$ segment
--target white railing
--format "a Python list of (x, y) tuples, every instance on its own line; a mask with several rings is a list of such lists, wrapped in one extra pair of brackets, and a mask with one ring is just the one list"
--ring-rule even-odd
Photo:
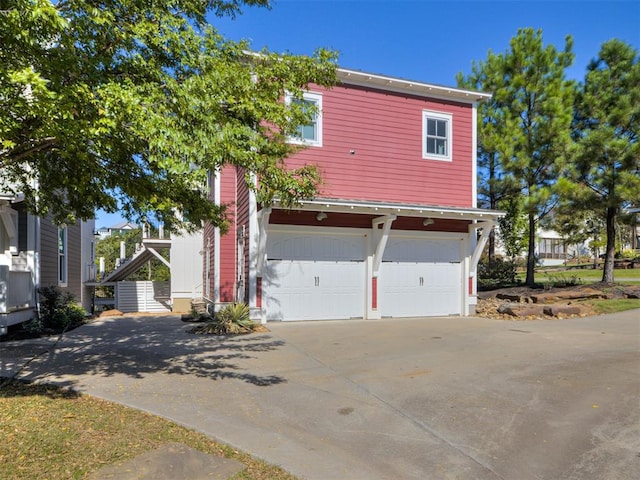
[(31, 272), (12, 271), (8, 271), (7, 288), (7, 299), (6, 306), (8, 310), (30, 306), (33, 296), (32, 291), (31, 276)]

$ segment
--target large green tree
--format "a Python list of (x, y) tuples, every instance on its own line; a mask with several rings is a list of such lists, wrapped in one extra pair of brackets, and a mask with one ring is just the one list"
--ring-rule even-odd
[(616, 222), (625, 207), (640, 200), (640, 59), (638, 51), (625, 42), (613, 39), (603, 44), (597, 58), (589, 64), (584, 82), (580, 86), (576, 100), (574, 125), (575, 153), (567, 175), (558, 182), (571, 206), (590, 210), (597, 213), (606, 223), (606, 251), (602, 282), (610, 283), (614, 282), (614, 257), (616, 245)]
[[(517, 222), (517, 218), (513, 217), (515, 202), (518, 198), (518, 184), (511, 176), (507, 174), (499, 152), (502, 131), (500, 123), (503, 105), (494, 96), (478, 104), (478, 125), (477, 129), (478, 143), (477, 151), (478, 173), (478, 205), (484, 208), (508, 210), (502, 220), (500, 227), (500, 234), (504, 236), (512, 233), (504, 229)], [(472, 73), (466, 76), (461, 72), (456, 76), (458, 85), (462, 88), (482, 90), (492, 92), (504, 87), (504, 77), (499, 56), (490, 52), (485, 62), (472, 62)], [(488, 244), (488, 256), (491, 261), (495, 256), (495, 231), (492, 231)], [(502, 241), (506, 243), (503, 236)]]
[(490, 121), (479, 119), (480, 130), (487, 130), (479, 136), (480, 146), (490, 152), (494, 152), (501, 168), (509, 182), (516, 183), (528, 221), (527, 268), (526, 283), (532, 286), (534, 282), (536, 225), (548, 213), (556, 202), (553, 186), (563, 167), (571, 141), (572, 109), (575, 89), (575, 85), (565, 78), (565, 69), (573, 63), (571, 36), (566, 38), (564, 50), (559, 51), (552, 45), (543, 45), (542, 31), (528, 28), (519, 30), (511, 40), (509, 49), (500, 55), (490, 52), (486, 61), (475, 64), (473, 73), (468, 78), (460, 77), (458, 81), (473, 83), (479, 88), (493, 93)]
[(300, 96), (310, 82), (330, 87), (335, 81), (335, 54), (320, 49), (311, 57), (266, 52), (249, 53), (249, 44), (222, 39), (207, 19), (238, 13), (241, 5), (269, 7), (269, 0), (175, 0), (170, 2), (145, 0), (0, 0), (0, 167), (4, 192), (8, 189), (24, 194), (30, 208), (38, 214), (52, 214), (59, 223), (93, 217), (96, 207), (111, 212), (120, 210), (131, 220), (154, 217), (169, 229), (182, 228), (179, 212), (187, 212), (192, 225), (198, 226), (203, 219), (220, 226), (225, 211), (207, 200), (206, 174), (229, 164), (246, 168), (248, 182), (266, 204), (275, 197), (290, 205), (315, 193), (319, 174), (311, 165), (292, 171), (285, 168), (283, 159), (295, 149), (285, 139), (313, 113), (295, 105), (287, 107), (281, 100), (287, 92)]

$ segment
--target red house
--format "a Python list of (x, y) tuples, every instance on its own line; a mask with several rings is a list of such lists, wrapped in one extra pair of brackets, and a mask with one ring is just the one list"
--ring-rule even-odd
[(343, 69), (337, 73), (341, 83), (332, 89), (310, 88), (304, 98), (319, 108), (312, 123), (301, 127), (299, 137), (291, 140), (304, 143), (309, 147), (287, 159), (287, 165), (317, 164), (322, 176), (319, 197), (305, 201), (293, 211), (280, 208), (278, 203), (260, 206), (244, 182), (244, 174), (229, 166), (212, 176), (211, 189), (214, 202), (231, 205), (232, 226), (225, 236), (209, 226), (204, 232), (204, 296), (217, 307), (228, 302), (243, 301), (250, 305), (253, 316), (263, 321), (466, 315), (475, 312), (476, 296), (475, 273), (479, 255), (500, 213), (476, 208), (476, 105), (490, 96), (486, 94)]

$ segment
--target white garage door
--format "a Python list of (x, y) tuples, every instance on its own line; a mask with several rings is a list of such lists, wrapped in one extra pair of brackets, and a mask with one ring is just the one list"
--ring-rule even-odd
[(391, 237), (388, 242), (378, 276), (379, 306), (382, 316), (403, 317), (462, 314), (462, 239), (424, 239)]
[(357, 318), (363, 318), (364, 304), (365, 267), (364, 260), (364, 236), (278, 233), (273, 232), (267, 236), (267, 261), (265, 274), (263, 278), (263, 297), (265, 301), (267, 320), (311, 320)]

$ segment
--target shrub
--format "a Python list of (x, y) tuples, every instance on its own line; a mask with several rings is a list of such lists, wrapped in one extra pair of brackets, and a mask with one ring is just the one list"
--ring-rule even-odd
[(554, 287), (567, 287), (580, 285), (583, 283), (577, 274), (550, 273), (545, 274), (546, 278), (544, 284), (544, 288), (547, 289)]
[(63, 292), (56, 286), (38, 288), (40, 302), (39, 317), (25, 325), (25, 329), (32, 333), (59, 333), (82, 324), (86, 316), (84, 309), (76, 303), (72, 294)]
[(628, 248), (630, 249), (626, 249), (621, 252), (621, 258), (628, 259), (635, 259), (639, 257), (638, 251)]
[(234, 303), (225, 306), (211, 319), (202, 324), (197, 326), (190, 330), (191, 333), (208, 334), (219, 334), (217, 335), (248, 333), (252, 332), (258, 325), (250, 319), (250, 311), (248, 305), (241, 303)]
[(516, 283), (517, 269), (517, 265), (514, 261), (497, 258), (490, 261), (481, 261), (478, 265), (478, 285), (484, 288), (496, 288), (502, 286), (509, 286)]

